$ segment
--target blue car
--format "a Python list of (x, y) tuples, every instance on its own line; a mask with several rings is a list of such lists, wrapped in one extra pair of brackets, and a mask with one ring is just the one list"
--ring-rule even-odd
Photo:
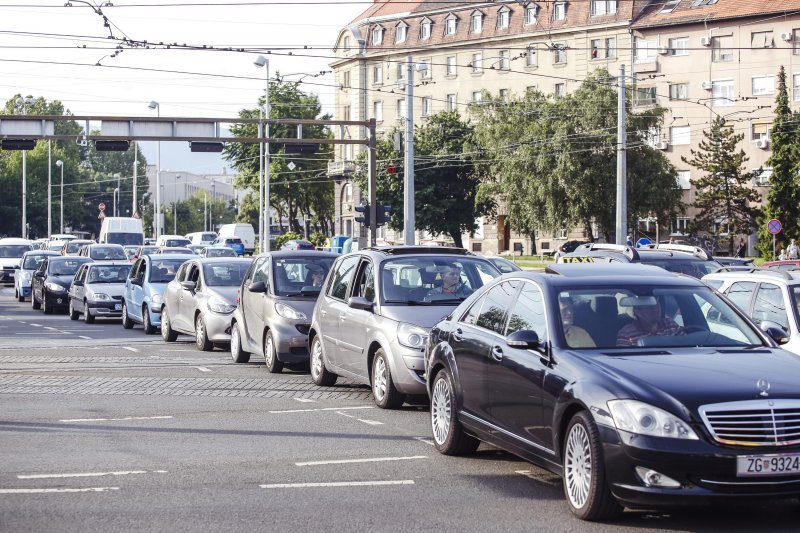
[(161, 324), (161, 314), (163, 303), (163, 294), (168, 283), (173, 280), (179, 268), (185, 261), (195, 258), (195, 254), (155, 254), (141, 256), (132, 267), (126, 281), (122, 309), (122, 324), (125, 329), (131, 329), (135, 323), (143, 324), (145, 334), (154, 334)]
[(245, 252), (245, 247), (243, 241), (238, 237), (225, 237), (216, 239), (212, 244), (212, 246), (225, 246), (230, 248), (234, 250), (238, 256), (243, 256)]

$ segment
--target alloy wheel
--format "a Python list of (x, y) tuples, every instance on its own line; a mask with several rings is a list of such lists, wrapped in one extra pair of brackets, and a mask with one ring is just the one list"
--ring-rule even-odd
[(373, 392), (378, 402), (382, 402), (387, 392), (387, 370), (385, 360), (381, 357), (377, 357), (373, 364)]
[(580, 424), (575, 424), (568, 435), (565, 450), (565, 478), (568, 496), (572, 505), (576, 508), (582, 508), (588, 502), (592, 478), (592, 462), (590, 440), (585, 428)]
[(433, 434), (435, 441), (439, 444), (444, 443), (448, 437), (450, 430), (450, 425), (452, 405), (452, 398), (450, 389), (446, 379), (442, 378), (436, 381), (432, 394), (431, 401), (431, 421)]

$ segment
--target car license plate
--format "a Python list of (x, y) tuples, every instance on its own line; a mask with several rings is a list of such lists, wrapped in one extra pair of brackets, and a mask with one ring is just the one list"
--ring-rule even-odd
[(121, 304), (115, 304), (114, 307), (114, 309), (118, 311), (121, 310)]
[(764, 455), (742, 456), (737, 456), (737, 477), (743, 477), (774, 476), (800, 474), (800, 454), (776, 454), (774, 455)]

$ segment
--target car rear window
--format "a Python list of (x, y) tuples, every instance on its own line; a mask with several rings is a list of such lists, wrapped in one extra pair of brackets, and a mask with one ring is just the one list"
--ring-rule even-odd
[(174, 279), (178, 269), (186, 260), (184, 259), (159, 259), (151, 262), (149, 281), (152, 283), (168, 283)]

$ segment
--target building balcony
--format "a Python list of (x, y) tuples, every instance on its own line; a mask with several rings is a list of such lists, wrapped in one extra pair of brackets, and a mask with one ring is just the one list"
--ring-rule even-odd
[(334, 161), (332, 162), (328, 162), (327, 173), (329, 178), (337, 179), (349, 177), (356, 171), (356, 163), (353, 161)]

